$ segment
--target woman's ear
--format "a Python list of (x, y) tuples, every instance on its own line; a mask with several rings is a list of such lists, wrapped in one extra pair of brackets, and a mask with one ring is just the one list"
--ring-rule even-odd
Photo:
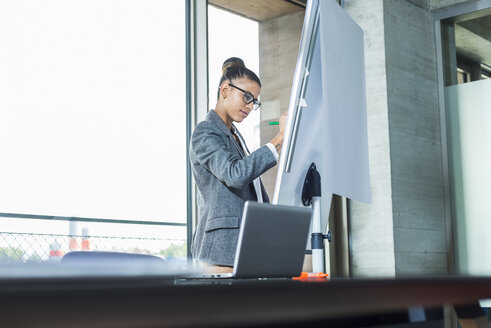
[(227, 98), (230, 91), (230, 88), (229, 83), (225, 82), (220, 86), (220, 94), (223, 99), (225, 99)]

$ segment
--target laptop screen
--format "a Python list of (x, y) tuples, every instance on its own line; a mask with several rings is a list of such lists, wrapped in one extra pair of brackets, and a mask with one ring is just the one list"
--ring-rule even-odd
[(234, 277), (239, 278), (282, 277), (288, 278), (300, 275), (304, 259), (307, 240), (311, 219), (312, 212), (311, 208), (268, 204), (247, 201), (244, 208), (234, 266)]

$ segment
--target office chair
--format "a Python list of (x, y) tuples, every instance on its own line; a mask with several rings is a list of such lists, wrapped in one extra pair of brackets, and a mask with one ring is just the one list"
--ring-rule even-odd
[(98, 264), (118, 264), (116, 265), (132, 264), (163, 265), (167, 265), (167, 262), (162, 258), (153, 255), (128, 253), (104, 251), (72, 251), (64, 255), (59, 263), (68, 264), (81, 264), (85, 263)]

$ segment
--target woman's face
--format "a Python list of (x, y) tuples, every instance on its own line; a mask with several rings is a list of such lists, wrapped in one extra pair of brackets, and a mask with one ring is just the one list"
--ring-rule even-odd
[[(257, 82), (245, 78), (241, 78), (230, 82), (224, 82), (222, 85), (222, 91), (223, 104), (227, 115), (233, 122), (242, 122), (249, 114), (253, 110), (254, 102), (246, 104), (244, 100), (244, 92), (236, 88), (239, 88), (253, 95), (254, 99), (258, 99), (261, 88)], [(231, 84), (237, 87), (234, 87), (229, 84)]]

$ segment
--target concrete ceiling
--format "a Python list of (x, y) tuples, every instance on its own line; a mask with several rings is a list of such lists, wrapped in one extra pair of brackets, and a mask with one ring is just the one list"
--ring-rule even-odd
[(452, 6), (468, 2), (475, 1), (473, 0), (406, 0), (418, 6), (427, 10), (432, 11)]
[(491, 15), (490, 15), (488, 16), (487, 16), (471, 20), (458, 23), (461, 26), (474, 34), (475, 34), (491, 42)]
[(466, 21), (455, 24), (455, 41), (458, 55), (476, 62), (484, 63), (488, 66), (491, 66), (491, 16), (485, 16), (483, 17)]
[(289, 1), (285, 0), (246, 0), (248, 1), (240, 0), (209, 0), (208, 3), (217, 7), (257, 21), (262, 21), (304, 10), (304, 6), (301, 5), (307, 1), (299, 0), (293, 0)]

